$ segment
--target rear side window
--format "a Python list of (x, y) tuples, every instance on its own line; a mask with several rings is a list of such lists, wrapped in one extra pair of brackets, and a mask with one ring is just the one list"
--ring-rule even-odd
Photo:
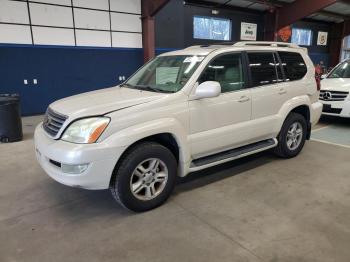
[(277, 82), (275, 62), (274, 60), (273, 53), (265, 52), (261, 53), (257, 53), (253, 52), (255, 53), (248, 53), (249, 64), (250, 72), (251, 70), (252, 85), (253, 87), (258, 86), (276, 83)]
[(299, 53), (291, 52), (278, 52), (278, 53), (280, 57), (281, 61), (285, 74), (286, 79), (287, 81), (291, 81), (298, 80), (303, 78), (307, 72), (307, 68), (305, 63), (302, 57)]

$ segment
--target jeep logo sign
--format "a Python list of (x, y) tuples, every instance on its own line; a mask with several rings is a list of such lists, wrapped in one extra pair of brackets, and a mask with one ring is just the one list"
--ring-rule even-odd
[(241, 34), (240, 39), (243, 40), (251, 40), (255, 41), (256, 40), (257, 30), (257, 24), (242, 22), (241, 25)]

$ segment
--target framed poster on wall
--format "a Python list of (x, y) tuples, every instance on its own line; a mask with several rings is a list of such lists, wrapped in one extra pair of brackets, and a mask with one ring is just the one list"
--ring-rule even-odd
[(291, 26), (287, 26), (285, 27), (280, 29), (277, 33), (277, 40), (279, 41), (286, 42), (290, 42), (291, 40), (292, 33), (292, 29)]
[(324, 32), (320, 31), (318, 32), (317, 45), (326, 46), (327, 44), (327, 42), (328, 32)]
[(243, 40), (250, 40), (255, 41), (257, 37), (257, 24), (242, 22), (241, 25), (241, 34), (240, 39)]

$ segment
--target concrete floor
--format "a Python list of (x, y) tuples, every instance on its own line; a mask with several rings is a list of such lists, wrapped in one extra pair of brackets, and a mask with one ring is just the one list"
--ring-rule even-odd
[[(33, 125), (39, 121), (40, 117), (23, 118), (25, 141), (9, 144), (0, 144), (0, 262), (26, 261), (37, 261), (124, 261), (231, 261), (311, 262), (318, 261), (350, 261), (350, 148), (310, 140), (297, 158), (286, 160), (281, 160), (268, 153), (263, 153), (201, 172), (195, 173), (180, 181), (173, 195), (165, 205), (148, 213), (137, 214), (125, 211), (114, 202), (108, 191), (89, 191), (63, 186), (50, 179), (40, 168), (36, 162), (33, 150)], [(332, 123), (324, 121), (318, 128)], [(350, 122), (345, 123), (350, 129)]]

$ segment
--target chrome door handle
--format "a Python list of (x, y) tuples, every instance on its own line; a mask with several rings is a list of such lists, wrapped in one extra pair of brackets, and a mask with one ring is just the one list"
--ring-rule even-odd
[(242, 102), (240, 103), (245, 102), (246, 102), (250, 100), (250, 98), (246, 96), (241, 96), (238, 101), (238, 102)]
[(288, 93), (287, 92), (284, 88), (281, 88), (278, 93), (281, 95), (284, 94)]

